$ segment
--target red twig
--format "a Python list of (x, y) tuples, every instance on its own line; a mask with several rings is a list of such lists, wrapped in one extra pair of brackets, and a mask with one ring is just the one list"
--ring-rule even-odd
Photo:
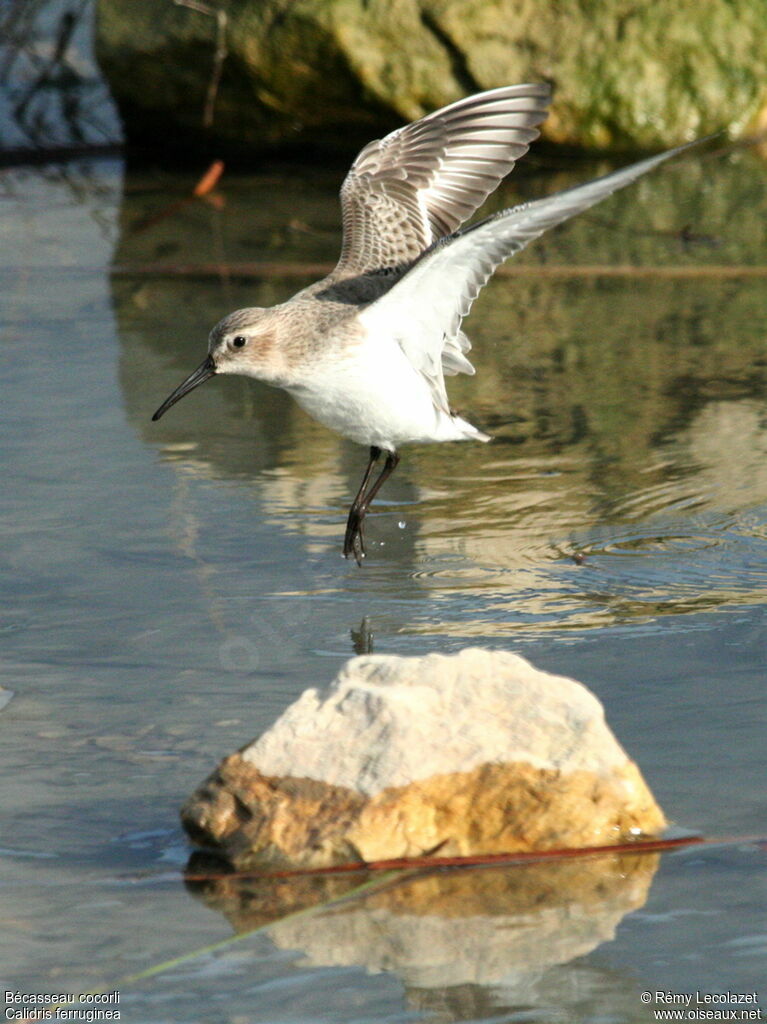
[(155, 213), (139, 219), (131, 228), (131, 234), (140, 233), (174, 215), (199, 198), (206, 198), (219, 180), (224, 170), (224, 162), (216, 159), (209, 167), (196, 184), (191, 194), (183, 197), (168, 204)]
[(566, 860), (583, 857), (664, 852), (696, 845), (727, 845), (748, 843), (767, 847), (767, 839), (763, 837), (733, 837), (722, 839), (707, 839), (701, 836), (691, 836), (671, 839), (643, 840), (627, 843), (585, 847), (561, 848), (549, 850), (448, 857), (428, 856), (395, 858), (370, 862), (360, 861), (319, 867), (289, 868), (275, 871), (263, 870), (207, 874), (185, 874), (185, 881), (196, 882), (253, 878), (274, 879), (311, 875), (325, 875), (372, 871), (456, 867), (468, 867)]
[(225, 167), (224, 162), (220, 160), (215, 160), (198, 182), (193, 191), (194, 196), (198, 197), (202, 197), (208, 194), (215, 187), (222, 175)]

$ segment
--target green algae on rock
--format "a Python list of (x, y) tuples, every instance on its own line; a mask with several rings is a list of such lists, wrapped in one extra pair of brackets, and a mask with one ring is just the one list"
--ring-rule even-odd
[[(554, 106), (542, 133), (552, 141), (596, 150), (665, 148), (725, 127), (735, 136), (762, 125), (767, 115), (767, 60), (763, 0), (737, 0), (698, 5), (662, 0), (643, 6), (620, 0), (577, 0), (565, 5), (546, 0), (237, 0), (210, 8), (225, 14), (219, 78), (216, 82), (217, 18), (181, 4), (157, 4), (149, 0), (97, 0), (97, 55), (121, 112), (129, 139), (162, 147), (182, 136), (185, 144), (213, 143), (222, 150), (261, 150), (294, 145), (345, 146), (372, 137), (471, 92), (528, 80), (549, 80), (555, 87)], [(211, 100), (208, 123), (203, 125), (206, 102)]]

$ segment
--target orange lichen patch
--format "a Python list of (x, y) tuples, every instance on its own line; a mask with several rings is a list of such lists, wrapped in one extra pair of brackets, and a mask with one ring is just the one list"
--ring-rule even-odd
[(372, 861), (396, 857), (416, 857), (440, 846), (440, 856), (536, 851), (571, 846), (598, 846), (657, 835), (667, 823), (635, 764), (629, 761), (607, 776), (582, 770), (566, 773), (518, 762), (485, 765), (468, 772), (442, 774), (404, 786), (389, 787), (370, 797), (343, 786), (294, 777), (268, 778), (236, 754), (226, 759), (183, 808), (182, 821), (194, 841), (219, 849), (238, 869), (260, 864), (329, 865), (355, 860)]

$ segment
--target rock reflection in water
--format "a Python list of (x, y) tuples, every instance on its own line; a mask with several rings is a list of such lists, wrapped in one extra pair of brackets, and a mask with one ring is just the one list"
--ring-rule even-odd
[[(441, 990), (458, 986), (504, 989), (504, 997), (521, 999), (543, 971), (585, 955), (612, 938), (623, 917), (645, 904), (660, 859), (657, 854), (616, 854), (567, 861), (402, 873), (380, 889), (308, 915), (290, 917), (296, 912), (348, 894), (365, 880), (366, 875), (309, 875), (278, 879), (223, 877), (217, 880), (190, 883), (190, 888), (212, 908), (224, 914), (238, 933), (273, 922), (266, 932), (277, 948), (302, 952), (301, 966), (360, 966), (371, 972), (389, 971), (398, 975), (408, 990)], [(201, 862), (192, 860), (189, 871), (198, 874)]]

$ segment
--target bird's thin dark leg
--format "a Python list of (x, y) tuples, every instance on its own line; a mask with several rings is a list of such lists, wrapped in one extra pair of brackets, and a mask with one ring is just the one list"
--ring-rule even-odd
[(385, 464), (379, 476), (370, 490), (365, 497), (364, 502), (364, 506), (366, 511), (378, 493), (383, 484), (396, 468), (400, 460), (399, 454), (395, 452), (388, 452)]
[(397, 466), (400, 456), (395, 452), (388, 452), (384, 467), (373, 485), (367, 490), (373, 468), (381, 454), (381, 449), (374, 446), (370, 448), (370, 459), (362, 483), (349, 512), (344, 543), (344, 556), (348, 558), (350, 554), (354, 555), (356, 562), (360, 564), (365, 555), (362, 530), (362, 523), (370, 505), (385, 482)]
[(364, 517), (365, 495), (374, 467), (381, 454), (381, 449), (375, 446), (371, 446), (369, 460), (361, 484), (349, 510), (346, 527), (343, 551), (344, 556), (348, 558), (353, 551), (358, 562), (359, 558), (354, 550), (356, 541), (361, 532), (361, 522)]

